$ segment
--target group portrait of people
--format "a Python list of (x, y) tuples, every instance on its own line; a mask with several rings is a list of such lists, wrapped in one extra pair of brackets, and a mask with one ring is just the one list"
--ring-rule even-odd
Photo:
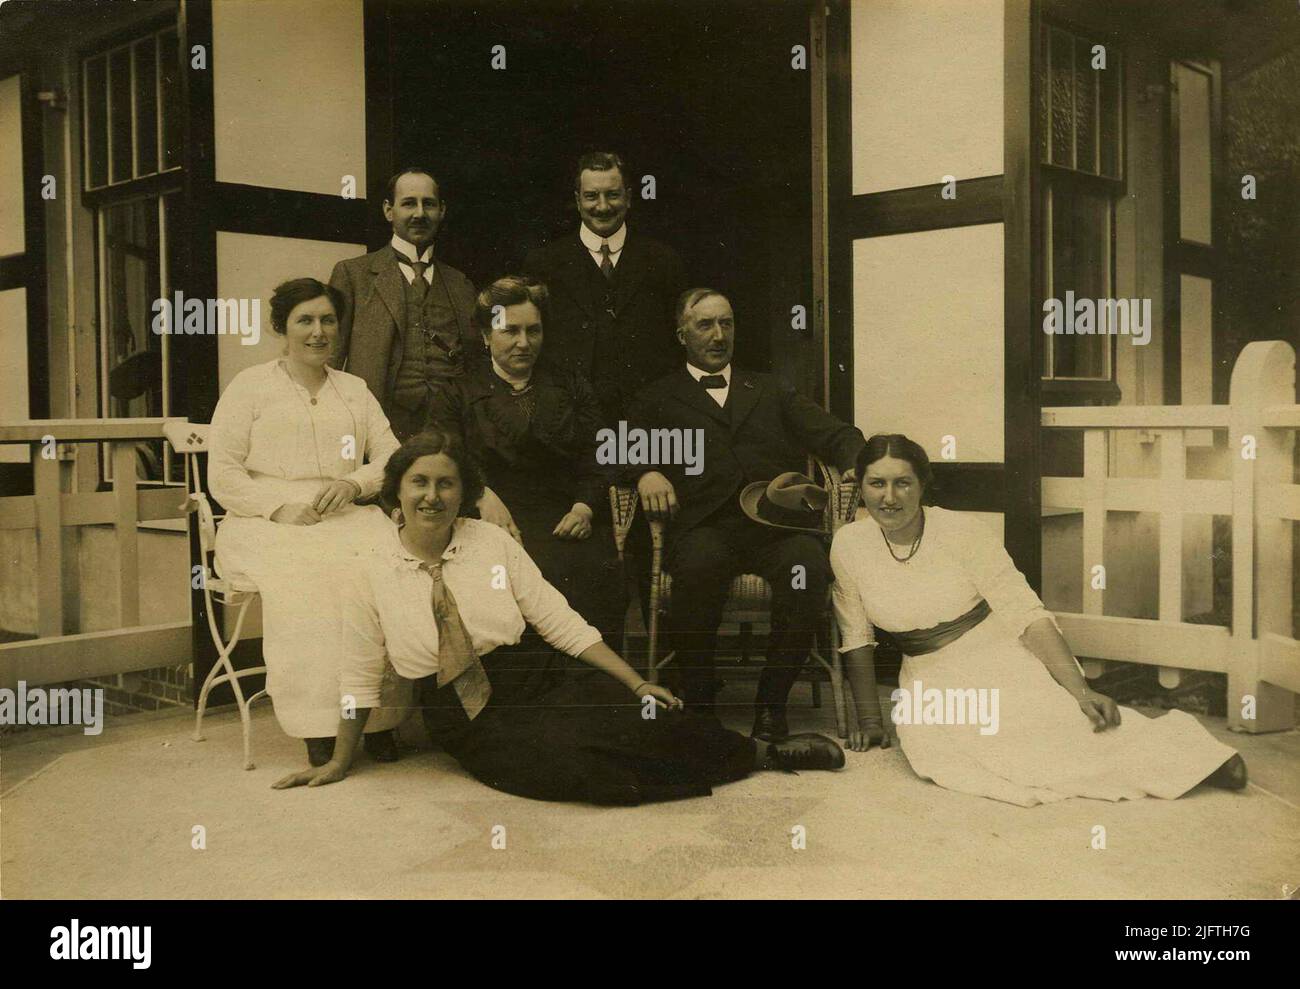
[[(773, 376), (736, 361), (734, 305), (724, 292), (695, 283), (674, 248), (641, 232), (630, 215), (632, 177), (617, 153), (589, 152), (574, 167), (575, 228), (528, 253), (521, 269), (479, 288), (437, 256), (437, 235), (447, 209), (436, 173), (405, 167), (390, 179), (382, 209), (393, 235), (381, 249), (337, 263), (327, 282), (304, 276), (280, 284), (270, 301), (271, 327), (284, 342), (281, 356), (240, 372), (224, 390), (211, 421), (207, 484), (227, 513), (217, 533), (216, 569), (255, 583), (262, 598), (266, 686), (282, 731), (304, 741), (309, 767), (276, 781), (277, 789), (340, 782), (361, 762), (399, 761), (398, 727), (416, 707), (433, 742), (483, 784), (527, 798), (627, 805), (701, 795), (760, 770), (832, 770), (897, 742), (918, 777), (949, 789), (1028, 806), (1069, 798), (1176, 798), (1202, 783), (1235, 790), (1246, 786), (1245, 763), (1183, 711), (1150, 719), (1091, 689), (1056, 623), (991, 531), (970, 516), (934, 506), (932, 469), (923, 447), (900, 433), (865, 434)], [(718, 631), (734, 577), (758, 574), (770, 589), (769, 631), (748, 734), (726, 728), (718, 715)], [(887, 717), (875, 674), (876, 631), (888, 632), (905, 655), (899, 682), (958, 692), (997, 690), (1000, 714), (995, 732), (976, 724)], [(832, 612), (850, 700), (846, 741), (789, 729), (788, 698)], [(616, 652), (630, 604), (647, 608), (650, 519), (665, 525), (661, 568), (672, 580), (663, 633), (673, 657), (655, 683)], [(683, 464), (601, 463), (597, 434), (616, 427), (686, 431), (702, 438), (702, 471)], [(827, 464), (858, 491), (865, 512), (830, 535), (822, 520), (829, 492), (806, 473), (810, 456)], [(610, 485), (635, 488), (639, 513), (621, 556), (614, 540)], [(870, 754), (853, 768), (870, 773)]]

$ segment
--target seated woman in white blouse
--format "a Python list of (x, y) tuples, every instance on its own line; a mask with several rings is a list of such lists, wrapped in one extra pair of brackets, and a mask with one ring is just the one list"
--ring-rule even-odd
[[(376, 707), (382, 705), (387, 663), (402, 676), (416, 681), (425, 721), (433, 739), (481, 782), (506, 792), (537, 799), (629, 805), (711, 793), (711, 785), (739, 779), (760, 768), (834, 769), (844, 765), (844, 753), (834, 741), (816, 734), (796, 735), (770, 744), (722, 728), (715, 721), (682, 710), (682, 702), (663, 686), (649, 684), (603, 642), (599, 633), (568, 605), (520, 546), (498, 528), (460, 515), (481, 489), (483, 479), (454, 432), (436, 429), (412, 437), (387, 461), (383, 488), (384, 502), (398, 505), (386, 548), (356, 567), (353, 586), (344, 596), (345, 663), (340, 687), (356, 706), (339, 720), (334, 758), (323, 767), (292, 774), (274, 783), (276, 788), (334, 783), (346, 777), (358, 739)], [(554, 650), (576, 657), (593, 668), (565, 676), (563, 660)], [(551, 648), (526, 633), (530, 623)]]
[[(380, 508), (353, 504), (378, 492), (385, 463), (398, 444), (378, 403), (361, 378), (328, 367), (337, 332), (338, 290), (310, 277), (281, 283), (270, 300), (271, 325), (285, 343), (282, 357), (243, 370), (226, 386), (212, 417), (208, 474), (211, 493), (228, 513), (217, 532), (216, 565), (221, 575), (242, 574), (258, 586), (263, 606), (263, 649), (268, 689), (280, 725), (288, 735), (305, 739), (312, 764), (327, 762), (339, 713), (338, 676), (341, 662), (338, 585), (341, 575), (386, 536), (390, 525)], [(371, 724), (366, 746), (373, 757), (390, 761), (398, 756), (392, 732), (408, 706), (409, 688), (394, 676), (384, 710)]]
[(1176, 710), (1152, 720), (1089, 688), (1074, 657), (1054, 621), (992, 533), (978, 521), (960, 513), (921, 505), (933, 475), (924, 449), (903, 435), (874, 435), (858, 455), (857, 471), (869, 517), (840, 528), (833, 542), (834, 604), (842, 635), (841, 650), (857, 707), (849, 746), (857, 752), (888, 743), (873, 672), (874, 627), (892, 633), (905, 655), (891, 714), (905, 755), (917, 774), (947, 788), (1028, 806), (1076, 796), (1113, 800), (1146, 796), (1176, 798), (1201, 782), (1236, 790), (1246, 785), (1246, 767), (1238, 754), (1212, 737), (1191, 715)]

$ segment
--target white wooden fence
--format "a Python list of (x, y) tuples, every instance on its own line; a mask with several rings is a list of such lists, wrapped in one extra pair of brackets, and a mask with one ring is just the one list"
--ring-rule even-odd
[[(14, 688), (20, 679), (34, 685), (139, 671), (191, 661), (191, 620), (156, 624), (140, 624), (138, 521), (184, 518), (184, 490), (177, 487), (139, 488), (136, 479), (136, 443), (162, 438), (162, 418), (86, 420), (37, 420), (0, 426), (0, 443), (20, 443), (29, 446), (34, 478), (33, 495), (0, 497), (0, 529), (35, 529), (36, 541), (36, 590), (37, 638), (0, 644), (0, 687)], [(83, 580), (77, 572), (75, 542), (65, 543), (65, 534), (72, 526), (113, 525), (119, 567), (115, 585), (109, 574), (87, 574), (85, 581), (117, 595), (118, 628), (81, 633), (77, 626), (78, 585)], [(63, 443), (105, 441), (115, 480), (111, 491), (74, 493), (63, 490), (72, 465), (44, 454)], [(5, 581), (25, 578), (9, 573)], [(186, 579), (180, 572), (173, 579)]]
[[(1300, 644), (1293, 636), (1293, 523), (1300, 519), (1300, 485), (1293, 483), (1295, 435), (1300, 425), (1300, 406), (1295, 404), (1295, 353), (1288, 343), (1271, 341), (1248, 343), (1233, 369), (1229, 405), (1043, 408), (1044, 428), (1083, 430), (1083, 477), (1043, 477), (1043, 507), (1083, 510), (1083, 614), (1057, 613), (1063, 632), (1091, 676), (1099, 672), (1099, 660), (1117, 660), (1160, 666), (1162, 684), (1176, 685), (1181, 670), (1205, 670), (1228, 674), (1228, 727), (1249, 733), (1295, 727), (1296, 693), (1300, 692)], [(1092, 568), (1102, 562), (1106, 511), (1151, 512), (1159, 517), (1159, 600), (1156, 620), (1104, 616), (1104, 589), (1095, 589)], [(1223, 515), (1232, 519), (1232, 627), (1183, 623), (1183, 515), (1188, 513)], [(1160, 468), (1158, 479), (1108, 477), (1108, 444), (1116, 430), (1145, 430), (1159, 436)], [(1231, 477), (1222, 481), (1186, 478), (1186, 432), (1208, 428), (1227, 429)]]

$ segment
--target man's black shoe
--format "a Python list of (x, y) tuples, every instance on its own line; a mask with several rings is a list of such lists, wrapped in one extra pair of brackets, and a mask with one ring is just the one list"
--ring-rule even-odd
[(321, 737), (319, 738), (308, 738), (304, 739), (307, 749), (310, 766), (317, 767), (322, 766), (332, 759), (336, 741), (335, 737)]
[(840, 746), (830, 738), (814, 733), (802, 733), (769, 743), (769, 759), (775, 768), (794, 771), (801, 770), (830, 770), (842, 768), (845, 764), (845, 755)]
[(381, 732), (373, 733), (364, 735), (364, 746), (368, 755), (377, 762), (398, 762), (399, 754), (394, 730)]
[(781, 740), (789, 736), (789, 729), (787, 721), (785, 704), (760, 704), (755, 706), (755, 718), (752, 733), (752, 737), (769, 742)]

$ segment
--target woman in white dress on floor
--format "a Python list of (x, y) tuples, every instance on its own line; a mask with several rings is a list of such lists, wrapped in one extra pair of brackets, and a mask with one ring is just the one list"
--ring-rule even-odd
[[(380, 507), (353, 504), (378, 492), (386, 460), (399, 445), (379, 404), (360, 377), (330, 368), (342, 300), (336, 289), (309, 277), (280, 284), (270, 302), (272, 327), (285, 341), (283, 357), (242, 370), (225, 389), (212, 416), (208, 476), (211, 493), (228, 513), (216, 536), (216, 568), (221, 575), (243, 574), (258, 586), (263, 606), (263, 650), (268, 688), (279, 724), (288, 735), (305, 739), (310, 761), (317, 766), (329, 761), (340, 712), (339, 672), (342, 665), (339, 584), (364, 556), (389, 543), (391, 524)], [(382, 705), (367, 722), (366, 748), (373, 758), (391, 762), (398, 757), (393, 731), (409, 707), (411, 686), (389, 669)]]
[(921, 504), (933, 476), (925, 451), (902, 435), (872, 436), (858, 457), (857, 471), (869, 517), (842, 527), (833, 541), (834, 605), (842, 636), (841, 650), (856, 706), (856, 728), (851, 724), (850, 747), (857, 751), (890, 744), (875, 685), (873, 626), (895, 635), (905, 654), (891, 716), (904, 752), (915, 773), (946, 788), (1028, 806), (1076, 796), (1112, 800), (1150, 796), (1175, 799), (1202, 782), (1235, 790), (1246, 786), (1246, 766), (1238, 754), (1212, 737), (1191, 715), (1175, 710), (1153, 720), (1090, 689), (1058, 627), (990, 530), (971, 516)]

